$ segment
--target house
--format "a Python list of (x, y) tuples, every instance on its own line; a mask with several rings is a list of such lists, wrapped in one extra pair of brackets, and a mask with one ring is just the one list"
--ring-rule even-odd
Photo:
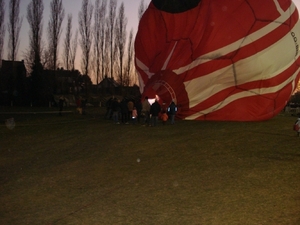
[(106, 75), (105, 78), (97, 85), (96, 86), (98, 91), (96, 92), (99, 92), (103, 94), (118, 94), (116, 93), (120, 92), (120, 85), (113, 79), (115, 78), (108, 78)]
[(119, 84), (112, 78), (108, 78), (106, 75), (105, 78), (98, 84), (98, 88), (102, 89), (111, 88), (115, 88), (119, 87)]
[(27, 91), (27, 87), (26, 83), (27, 73), (25, 65), (23, 60), (21, 61), (14, 61), (2, 60), (2, 66), (0, 74), (0, 104), (3, 105), (11, 104), (19, 102), (19, 103), (23, 101), (25, 96), (25, 94)]

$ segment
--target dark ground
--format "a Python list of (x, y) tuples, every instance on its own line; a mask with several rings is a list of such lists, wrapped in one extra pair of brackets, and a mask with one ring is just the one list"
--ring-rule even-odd
[[(16, 114), (2, 114), (6, 109), (1, 109), (0, 119), (3, 123), (0, 129), (0, 224), (6, 225), (43, 224), (67, 225), (127, 224), (231, 225), (240, 224), (257, 225), (300, 225), (300, 140), (292, 130), (292, 125), (296, 118), (286, 115), (280, 115), (271, 120), (263, 122), (221, 122), (177, 121), (174, 126), (168, 124), (155, 127), (146, 127), (139, 125), (114, 125), (111, 121), (103, 119), (103, 108), (87, 109), (87, 115), (83, 116), (73, 113), (74, 109), (65, 109), (73, 112), (62, 115), (38, 113)], [(4, 120), (12, 116), (16, 119), (16, 127), (10, 131), (4, 124)]]

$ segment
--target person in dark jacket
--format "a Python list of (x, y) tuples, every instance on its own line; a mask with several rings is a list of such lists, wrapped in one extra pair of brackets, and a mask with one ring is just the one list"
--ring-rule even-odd
[(125, 98), (123, 98), (120, 104), (121, 112), (121, 120), (123, 124), (128, 124), (128, 109), (127, 102)]
[(65, 100), (64, 96), (60, 96), (59, 101), (59, 113), (60, 117), (62, 114), (63, 108), (65, 101)]
[(137, 122), (140, 123), (142, 108), (142, 103), (140, 98), (136, 100), (134, 104), (136, 106), (137, 114)]
[(141, 116), (142, 114), (144, 118), (144, 122), (146, 125), (150, 125), (150, 110), (151, 106), (148, 100), (148, 99), (147, 95), (142, 103), (142, 107)]
[(113, 115), (112, 115), (114, 123), (116, 124), (120, 124), (119, 119), (119, 114), (121, 110), (120, 104), (120, 100), (116, 98), (115, 98), (112, 103), (112, 109)]
[(159, 114), (161, 110), (161, 107), (157, 100), (155, 100), (155, 102), (151, 105), (150, 109), (151, 121), (151, 126), (156, 126), (157, 124)]
[(112, 104), (114, 100), (114, 96), (113, 96), (107, 100), (106, 105), (106, 111), (105, 118), (107, 119), (111, 119), (112, 117)]
[(170, 117), (171, 121), (171, 124), (174, 124), (175, 122), (175, 116), (177, 111), (177, 107), (175, 103), (173, 102), (175, 101), (172, 101), (168, 108), (168, 113)]

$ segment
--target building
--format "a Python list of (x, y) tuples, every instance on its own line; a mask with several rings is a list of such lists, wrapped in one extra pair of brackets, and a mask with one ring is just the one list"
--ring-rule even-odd
[(23, 60), (21, 61), (12, 61), (2, 60), (2, 65), (0, 73), (0, 104), (3, 105), (21, 104), (24, 100), (25, 97), (26, 99), (26, 93), (28, 92), (27, 77), (27, 73), (25, 65)]

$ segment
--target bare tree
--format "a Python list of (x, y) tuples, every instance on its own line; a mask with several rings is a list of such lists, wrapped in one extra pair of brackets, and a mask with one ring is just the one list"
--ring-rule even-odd
[(100, 30), (101, 30), (100, 33), (101, 33), (100, 48), (102, 49), (101, 54), (101, 63), (102, 61), (101, 67), (101, 71), (102, 79), (104, 79), (104, 78), (107, 74), (105, 71), (106, 66), (107, 68), (108, 60), (106, 60), (107, 52), (107, 47), (105, 43), (106, 43), (107, 36), (106, 27), (106, 23), (107, 5), (107, 1), (103, 1), (101, 6), (101, 10), (103, 18), (103, 19)]
[(33, 50), (34, 49), (28, 48), (22, 53), (22, 57), (24, 60), (24, 62), (27, 73), (31, 74), (30, 73), (32, 72), (32, 67), (34, 58), (34, 54)]
[(104, 71), (105, 77), (109, 77), (108, 76), (110, 69), (110, 56), (109, 52), (110, 46), (110, 38), (109, 40), (110, 29), (108, 28), (109, 26), (109, 22), (110, 21), (106, 20), (105, 33), (105, 37), (104, 48), (106, 52), (105, 52), (103, 61), (104, 65)]
[(41, 59), (41, 43), (43, 26), (42, 23), (44, 6), (42, 0), (32, 0), (27, 7), (27, 20), (29, 24), (30, 28), (29, 35), (29, 44), (30, 52), (32, 52), (31, 62), (32, 66), (35, 63), (40, 63)]
[[(106, 11), (107, 5), (106, 0), (96, 0), (95, 4), (95, 8), (94, 19), (95, 19), (94, 24), (94, 52), (95, 58), (94, 56), (95, 62), (96, 83), (98, 84), (101, 78), (103, 79), (104, 67), (103, 68), (104, 55), (105, 49), (104, 51), (105, 33), (105, 23)], [(101, 73), (101, 77), (100, 76)]]
[(30, 28), (29, 33), (29, 47), (28, 54), (26, 62), (30, 64), (31, 76), (31, 99), (32, 103), (38, 105), (42, 103), (47, 95), (47, 91), (46, 84), (42, 76), (43, 72), (43, 67), (41, 62), (42, 52), (42, 37), (43, 25), (42, 25), (44, 5), (43, 4), (43, 0), (31, 0), (27, 7), (27, 20), (29, 24)]
[(5, 13), (4, 8), (5, 10), (5, 2), (2, 0), (0, 0), (0, 61), (1, 59), (0, 64), (1, 67), (3, 53), (3, 49), (5, 36), (5, 26), (4, 21)]
[(42, 52), (41, 58), (41, 62), (44, 69), (46, 69), (50, 70), (52, 68), (52, 64), (51, 55), (49, 48), (48, 49), (47, 45), (45, 41), (42, 42), (42, 47), (40, 48), (42, 48), (41, 52)]
[(87, 75), (89, 74), (90, 62), (90, 53), (92, 45), (92, 26), (91, 24), (93, 12), (93, 6), (90, 1), (91, 0), (83, 0), (82, 3), (81, 12), (80, 10), (78, 18), (79, 20), (79, 30), (81, 35), (80, 44), (83, 53), (82, 64), (82, 69), (83, 75)]
[(58, 47), (61, 33), (62, 29), (61, 27), (63, 19), (64, 19), (65, 13), (62, 3), (62, 0), (52, 0), (50, 3), (50, 7), (51, 11), (50, 15), (50, 19), (48, 23), (48, 29), (49, 47), (49, 51), (51, 58), (51, 69), (56, 71), (57, 67)]
[(113, 74), (114, 58), (115, 49), (114, 48), (114, 38), (115, 22), (116, 14), (117, 0), (110, 0), (109, 7), (108, 24), (108, 31), (109, 37), (108, 35), (108, 40), (110, 40), (110, 77), (113, 78)]
[(142, 16), (146, 9), (146, 4), (145, 6), (144, 0), (141, 0), (138, 11), (138, 19), (140, 20)]
[(134, 48), (133, 45), (133, 29), (131, 29), (129, 35), (129, 37), (127, 47), (127, 63), (125, 67), (124, 76), (124, 84), (125, 86), (129, 86), (131, 83), (131, 73), (132, 69)]
[(73, 71), (75, 68), (75, 62), (77, 49), (78, 41), (78, 31), (76, 31), (75, 36), (72, 42), (70, 52), (70, 65)]
[(124, 76), (123, 72), (124, 62), (124, 56), (126, 41), (126, 33), (127, 19), (125, 16), (125, 10), (124, 3), (122, 2), (119, 9), (118, 15), (116, 21), (116, 28), (115, 33), (116, 37), (115, 40), (116, 44), (116, 48), (118, 55), (119, 62), (118, 68), (119, 66), (118, 78), (120, 82), (121, 86), (124, 86)]
[[(41, 48), (40, 53), (41, 51), (40, 60), (40, 64), (43, 69), (51, 69), (50, 54), (48, 50), (49, 49), (45, 47), (46, 45), (45, 41), (41, 40)], [(28, 73), (30, 74), (32, 73), (32, 69), (34, 65), (34, 57), (35, 57), (33, 49), (30, 47), (24, 51), (22, 56), (24, 60), (25, 66)]]
[(64, 65), (67, 70), (71, 70), (71, 48), (72, 30), (72, 14), (69, 14), (68, 17), (66, 33), (64, 43), (64, 50), (63, 59)]
[(20, 10), (19, 8), (20, 4), (20, 0), (10, 0), (9, 7), (9, 20), (8, 24), (9, 38), (8, 48), (9, 50), (8, 55), (8, 59), (14, 61), (16, 60), (17, 56), (18, 49), (19, 45), (19, 35), (22, 24), (23, 18), (20, 18), (19, 15)]

